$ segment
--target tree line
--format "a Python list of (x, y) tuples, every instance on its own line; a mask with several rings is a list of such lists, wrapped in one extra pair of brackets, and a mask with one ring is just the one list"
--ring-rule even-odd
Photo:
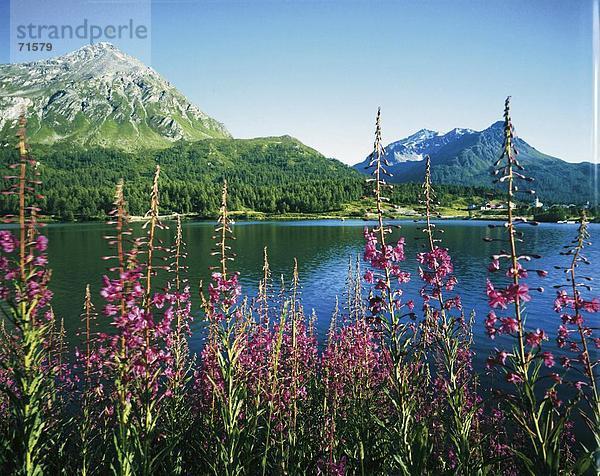
[[(231, 210), (263, 212), (269, 214), (300, 213), (324, 213), (341, 209), (344, 205), (370, 195), (364, 176), (333, 159), (329, 159), (290, 137), (242, 140), (216, 139), (190, 143), (179, 143), (168, 149), (135, 153), (100, 148), (88, 149), (59, 146), (35, 146), (34, 151), (43, 180), (41, 206), (44, 214), (63, 221), (103, 219), (113, 207), (115, 183), (122, 177), (125, 182), (125, 195), (132, 215), (143, 215), (146, 211), (149, 188), (156, 163), (161, 165), (161, 208), (165, 213), (176, 212), (206, 218), (215, 217), (219, 208), (219, 191), (224, 178), (229, 181)], [(466, 197), (470, 200), (480, 199), (491, 191), (482, 187), (445, 185), (438, 187), (438, 199), (442, 205), (450, 204), (458, 197)], [(418, 204), (421, 189), (419, 183), (396, 184), (389, 194), (393, 204)], [(15, 161), (16, 151), (6, 147), (0, 153), (0, 165), (7, 176), (9, 164)], [(15, 210), (14, 196), (1, 196), (0, 201), (0, 212), (9, 213)]]

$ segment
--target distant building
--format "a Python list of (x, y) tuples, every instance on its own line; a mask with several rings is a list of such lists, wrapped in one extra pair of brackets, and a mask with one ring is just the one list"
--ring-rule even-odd
[[(506, 204), (502, 203), (496, 204), (490, 202), (486, 202), (482, 207), (481, 205), (480, 210), (484, 211), (497, 210), (506, 210), (507, 208)], [(513, 203), (511, 208), (515, 208), (517, 204)]]
[[(495, 204), (490, 202), (486, 202), (485, 205), (481, 206), (480, 209), (482, 211), (502, 210), (506, 210), (508, 208), (506, 204), (505, 203), (501, 203)], [(511, 204), (511, 208), (514, 209), (517, 207), (516, 203), (512, 202)]]
[(538, 199), (540, 198), (536, 197), (534, 203), (534, 208), (543, 208), (543, 203)]

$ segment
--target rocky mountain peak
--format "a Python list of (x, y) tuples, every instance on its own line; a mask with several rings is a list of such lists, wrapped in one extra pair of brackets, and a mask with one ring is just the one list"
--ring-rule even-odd
[(31, 63), (0, 65), (0, 138), (12, 137), (19, 114), (25, 109), (29, 120), (29, 134), (31, 142), (50, 143), (66, 141), (81, 145), (134, 149), (164, 147), (177, 140), (197, 140), (214, 137), (231, 137), (224, 126), (203, 112), (153, 69), (109, 43), (99, 43), (85, 46), (65, 55)]

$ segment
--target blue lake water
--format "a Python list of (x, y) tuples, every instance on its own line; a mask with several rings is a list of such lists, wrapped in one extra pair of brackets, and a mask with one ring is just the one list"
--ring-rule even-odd
[[(235, 240), (233, 246), (237, 257), (231, 268), (240, 272), (244, 293), (254, 295), (261, 275), (263, 247), (267, 245), (274, 281), (278, 282), (282, 274), (288, 283), (292, 273), (294, 256), (298, 259), (303, 302), (307, 315), (313, 308), (318, 316), (318, 328), (321, 335), (326, 332), (337, 295), (343, 301), (349, 259), (362, 255), (364, 220), (322, 220), (316, 221), (239, 222), (234, 226)], [(108, 247), (103, 237), (111, 231), (108, 225), (97, 223), (82, 224), (51, 224), (43, 230), (49, 238), (49, 256), (53, 274), (51, 287), (55, 294), (53, 303), (57, 316), (64, 318), (68, 333), (72, 336), (77, 331), (86, 282), (91, 285), (95, 303), (99, 309), (103, 304), (98, 294), (107, 263), (100, 258), (108, 253)], [(472, 310), (476, 312), (475, 335), (476, 365), (480, 368), (491, 348), (504, 344), (502, 340), (492, 341), (484, 335), (483, 320), (488, 310), (485, 292), (485, 285), (490, 255), (498, 251), (503, 244), (483, 242), (485, 237), (502, 237), (500, 229), (490, 229), (485, 221), (444, 221), (437, 224), (445, 230), (443, 245), (450, 250), (459, 282), (456, 290), (461, 295), (465, 312)], [(564, 282), (564, 274), (553, 267), (568, 264), (568, 257), (560, 256), (561, 248), (572, 240), (577, 232), (577, 225), (555, 224), (542, 224), (536, 227), (522, 227), (525, 234), (522, 249), (543, 255), (532, 267), (546, 269), (549, 277), (540, 278), (534, 273), (526, 280), (531, 287), (544, 286), (545, 293), (532, 293), (533, 300), (527, 304), (527, 316), (530, 326), (543, 328), (553, 336), (560, 320), (552, 308), (555, 292), (552, 285)], [(189, 278), (194, 294), (200, 279), (207, 281), (214, 258), (210, 256), (214, 223), (206, 222), (184, 223), (183, 238), (187, 242)], [(414, 275), (410, 283), (404, 286), (406, 298), (413, 298), (420, 308), (418, 290), (422, 284), (418, 277), (415, 256), (422, 245), (420, 225), (410, 221), (394, 221), (401, 228), (394, 231), (394, 237), (406, 236), (406, 260), (403, 267)], [(600, 225), (591, 224), (590, 231), (593, 244), (586, 252), (592, 264), (584, 271), (596, 281), (600, 278), (600, 242)], [(162, 231), (162, 239), (169, 240), (174, 234), (174, 224), (170, 223), (171, 229)], [(200, 332), (192, 340), (192, 349), (197, 351), (201, 344)], [(108, 329), (110, 319), (100, 316), (101, 328)]]

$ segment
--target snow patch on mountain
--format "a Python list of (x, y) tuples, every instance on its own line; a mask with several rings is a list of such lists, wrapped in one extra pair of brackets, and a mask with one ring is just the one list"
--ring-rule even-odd
[(17, 122), (21, 114), (28, 109), (32, 102), (28, 97), (17, 97), (6, 98), (6, 105), (4, 110), (2, 114), (0, 114), (0, 130), (7, 124), (13, 124)]
[(462, 137), (466, 134), (471, 134), (476, 132), (472, 129), (456, 128), (446, 133), (441, 133), (433, 130), (423, 129), (405, 138), (390, 144), (385, 148), (387, 161), (394, 165), (405, 162), (412, 162), (424, 160), (425, 157), (432, 154), (442, 147)]

